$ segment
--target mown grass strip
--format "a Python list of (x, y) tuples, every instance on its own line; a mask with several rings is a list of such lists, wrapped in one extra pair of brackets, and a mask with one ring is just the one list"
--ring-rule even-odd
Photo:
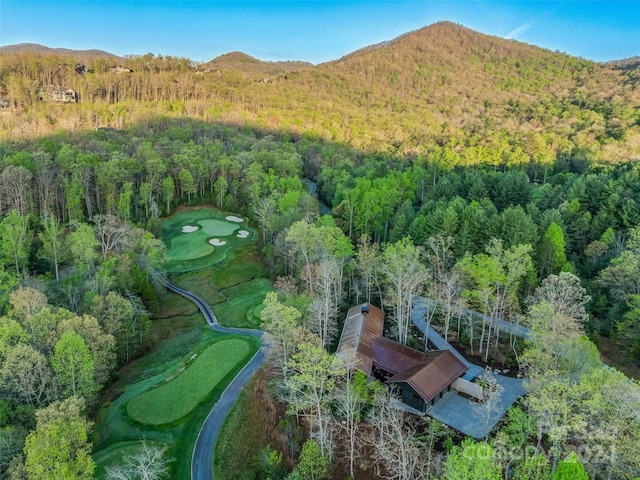
[(250, 353), (251, 348), (246, 341), (239, 339), (230, 339), (215, 343), (200, 354), (184, 372), (162, 385), (147, 391), (131, 399), (127, 405), (127, 413), (134, 420), (140, 423), (151, 425), (159, 425), (171, 423), (185, 416), (204, 400), (211, 391), (230, 371)]

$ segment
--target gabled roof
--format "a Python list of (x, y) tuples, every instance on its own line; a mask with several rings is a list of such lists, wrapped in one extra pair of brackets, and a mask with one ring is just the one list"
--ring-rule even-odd
[[(372, 361), (374, 357), (372, 342), (383, 334), (384, 317), (384, 312), (380, 309), (368, 303), (364, 303), (350, 308), (346, 316), (342, 332), (337, 350), (338, 357), (346, 357), (347, 355), (355, 353), (358, 361), (358, 368), (363, 371), (366, 375), (371, 375)], [(369, 310), (363, 313), (363, 308)]]
[(384, 312), (371, 304), (366, 303), (352, 307), (347, 313), (337, 350), (338, 357), (343, 359), (354, 353), (357, 358), (357, 367), (370, 377), (374, 365), (391, 374), (390, 383), (406, 382), (426, 401), (429, 401), (464, 373), (468, 367), (449, 350), (441, 350), (424, 353), (401, 344), (383, 336)]
[(465, 372), (468, 368), (449, 350), (437, 350), (424, 354), (424, 361), (405, 371), (399, 373), (390, 378), (387, 382), (394, 383), (398, 383), (403, 382), (407, 383), (426, 401), (430, 401), (437, 395)]
[(394, 375), (405, 371), (411, 369), (420, 364), (424, 361), (424, 355), (423, 353), (394, 341), (385, 337), (378, 337), (372, 343), (374, 355), (374, 362), (377, 366)]

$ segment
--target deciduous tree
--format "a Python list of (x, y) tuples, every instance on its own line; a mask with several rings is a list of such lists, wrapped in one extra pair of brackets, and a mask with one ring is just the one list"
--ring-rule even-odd
[(66, 254), (68, 250), (64, 241), (64, 228), (52, 214), (42, 220), (41, 219), (42, 231), (38, 236), (42, 242), (42, 248), (39, 252), (40, 256), (48, 261), (53, 265), (56, 279), (59, 282), (59, 266), (65, 259)]
[(390, 479), (409, 480), (422, 478), (424, 463), (424, 455), (431, 452), (424, 452), (424, 446), (420, 437), (417, 433), (417, 424), (406, 420), (404, 410), (399, 408), (394, 402), (399, 402), (391, 393), (386, 392), (375, 396), (374, 405), (370, 412), (368, 419), (374, 430), (370, 438), (372, 445), (376, 452), (377, 458), (386, 472), (385, 477)]
[(336, 378), (344, 372), (341, 363), (335, 356), (328, 353), (320, 345), (308, 342), (299, 345), (297, 352), (291, 356), (287, 365), (289, 374), (285, 380), (284, 385), (291, 399), (288, 409), (290, 413), (301, 413), (309, 418), (311, 423), (311, 435), (318, 443), (324, 456), (331, 456), (333, 447), (327, 407), (336, 385)]
[(28, 345), (24, 344), (18, 344), (7, 353), (0, 369), (0, 382), (2, 386), (8, 393), (10, 398), (19, 402), (23, 402), (38, 408), (46, 405), (51, 401), (57, 398), (58, 390), (58, 383), (51, 370), (45, 356)]
[(87, 346), (81, 336), (71, 331), (66, 331), (60, 338), (56, 344), (54, 353), (51, 359), (51, 363), (65, 395), (71, 395), (91, 399), (96, 390), (94, 378), (94, 373), (95, 363)]
[(386, 285), (386, 294), (393, 309), (393, 319), (395, 323), (395, 330), (399, 342), (406, 346), (409, 329), (413, 296), (419, 293), (426, 283), (430, 280), (430, 276), (423, 263), (423, 253), (421, 249), (413, 244), (410, 239), (406, 238), (398, 242), (386, 246), (382, 255), (382, 263), (380, 267), (385, 277)]
[(9, 214), (4, 217), (0, 223), (0, 238), (2, 238), (0, 245), (0, 251), (5, 262), (12, 263), (15, 267), (17, 276), (23, 275), (29, 255), (32, 235), (27, 216), (23, 216), (17, 209), (13, 209)]
[(274, 340), (276, 352), (284, 377), (287, 378), (287, 370), (290, 355), (294, 352), (298, 341), (300, 340), (301, 319), (302, 315), (299, 310), (294, 307), (285, 305), (278, 300), (278, 296), (276, 292), (268, 292), (263, 302), (264, 307), (260, 314), (261, 320), (261, 328), (272, 336)]
[(106, 261), (108, 253), (115, 251), (121, 251), (128, 247), (130, 241), (131, 229), (127, 224), (122, 221), (115, 215), (95, 215), (92, 219), (94, 226), (94, 231), (102, 252), (102, 260)]
[(63, 401), (54, 403), (36, 413), (37, 421), (36, 429), (30, 433), (26, 439), (24, 451), (26, 456), (25, 466), (28, 478), (47, 480), (92, 480), (95, 464), (91, 456), (91, 445), (87, 437), (92, 424), (85, 419), (84, 408), (84, 399), (73, 397)]
[(495, 461), (493, 448), (488, 443), (475, 443), (471, 438), (463, 441), (460, 446), (454, 446), (450, 452), (445, 463), (442, 480), (500, 480), (502, 476), (500, 465)]
[(106, 480), (159, 480), (167, 478), (170, 471), (170, 464), (172, 460), (166, 456), (168, 446), (158, 446), (143, 439), (141, 449), (136, 453), (130, 454), (123, 456), (121, 463), (108, 467), (106, 475)]

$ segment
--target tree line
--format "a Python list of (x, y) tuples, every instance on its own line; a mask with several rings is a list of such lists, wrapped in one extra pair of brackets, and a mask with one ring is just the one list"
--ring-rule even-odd
[[(292, 414), (306, 418), (313, 443), (304, 452), (328, 467), (333, 458), (336, 427), (350, 438), (349, 464), (358, 470), (358, 427), (385, 441), (363, 447), (376, 449), (385, 463), (375, 467), (388, 473), (404, 467), (403, 479), (422, 473), (455, 477), (456, 465), (481, 446), (470, 444), (450, 445), (448, 458), (442, 456), (440, 427), (407, 424), (402, 416), (395, 427), (386, 422), (386, 401), (363, 387), (340, 407), (332, 393), (348, 391), (353, 380), (329, 353), (346, 306), (366, 301), (386, 307), (392, 320), (392, 333), (400, 342), (424, 349), (408, 320), (411, 295), (422, 292), (440, 303), (429, 322), (447, 336), (488, 361), (500, 352), (513, 351), (512, 364), (526, 370), (531, 379), (530, 399), (514, 417), (529, 425), (520, 444), (549, 452), (547, 465), (539, 458), (517, 468), (561, 472), (580, 425), (589, 425), (598, 439), (625, 453), (616, 464), (584, 465), (591, 474), (620, 478), (635, 470), (632, 437), (638, 433), (631, 417), (637, 386), (613, 370), (602, 369), (586, 334), (608, 334), (631, 357), (638, 355), (636, 267), (638, 252), (636, 165), (614, 165), (558, 160), (545, 167), (509, 165), (451, 166), (433, 157), (420, 163), (388, 155), (370, 155), (308, 136), (295, 138), (190, 121), (161, 119), (124, 131), (100, 131), (32, 139), (29, 143), (5, 142), (0, 148), (0, 195), (2, 250), (2, 389), (7, 415), (2, 427), (13, 446), (2, 465), (12, 475), (37, 475), (33, 454), (52, 422), (74, 423), (49, 416), (47, 407), (80, 419), (80, 430), (88, 428), (79, 397), (90, 406), (114, 369), (144, 348), (149, 325), (148, 316), (158, 301), (151, 271), (162, 267), (159, 219), (179, 205), (211, 204), (246, 214), (261, 227), (260, 243), (279, 290), (265, 299), (264, 326), (279, 341), (280, 391)], [(500, 333), (496, 320), (504, 317), (530, 326), (536, 334), (526, 346)], [(300, 178), (317, 179), (319, 197), (333, 212), (321, 217), (317, 203)], [(410, 443), (398, 448), (434, 457), (399, 461), (390, 446), (420, 440), (432, 445)], [(487, 444), (495, 450), (516, 441), (515, 427)], [(25, 385), (10, 372), (38, 370)], [(461, 314), (466, 307), (484, 313), (481, 319)], [(616, 419), (616, 436), (600, 431)], [(613, 390), (621, 392), (612, 405), (604, 401)], [(322, 385), (306, 384), (310, 374)], [(513, 468), (502, 462), (486, 468)], [(91, 466), (80, 463), (86, 479)], [(385, 419), (372, 416), (385, 411)]]

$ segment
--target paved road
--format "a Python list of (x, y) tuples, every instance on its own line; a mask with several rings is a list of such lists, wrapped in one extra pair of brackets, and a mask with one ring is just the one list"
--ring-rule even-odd
[[(485, 370), (481, 367), (470, 363), (452, 346), (437, 332), (433, 328), (429, 328), (427, 334), (429, 341), (434, 344), (436, 348), (442, 350), (446, 349), (451, 351), (457, 358), (465, 364), (468, 369), (463, 376), (464, 379), (470, 381), (481, 374)], [(420, 296), (413, 296), (413, 308), (411, 314), (411, 319), (415, 326), (424, 334), (427, 327), (425, 316), (429, 308), (433, 308), (435, 304), (433, 300)]]
[[(475, 415), (468, 415), (472, 410), (471, 401), (454, 391), (449, 392), (427, 411), (429, 415), (458, 430), (477, 439), (486, 437), (496, 424), (504, 415), (509, 407), (521, 396), (526, 393), (522, 378), (513, 378), (494, 374), (498, 383), (502, 386), (503, 390), (499, 404), (486, 421)], [(437, 332), (433, 328), (429, 328), (427, 334), (428, 339), (439, 349), (448, 349), (469, 368), (462, 378), (470, 382), (483, 373), (485, 369), (469, 362)], [(424, 334), (427, 327), (425, 315), (430, 308), (435, 308), (436, 304), (434, 300), (419, 296), (414, 296), (411, 320)], [(530, 330), (503, 320), (499, 320), (501, 330), (511, 331), (516, 335), (520, 335), (526, 338), (531, 334)], [(465, 309), (464, 313), (483, 316), (477, 312)]]
[[(214, 480), (212, 467), (214, 449), (218, 433), (241, 391), (249, 380), (265, 361), (267, 355), (263, 346), (245, 366), (228, 386), (212, 409), (202, 426), (196, 441), (192, 457), (191, 480)], [(219, 332), (257, 336), (262, 337), (263, 332), (259, 330), (229, 328), (219, 325), (216, 317), (207, 303), (196, 295), (161, 279), (167, 289), (188, 299), (197, 305), (211, 329)]]
[[(449, 349), (470, 369), (464, 374), (463, 378), (469, 381), (482, 373), (483, 369), (470, 363), (437, 332), (433, 328), (429, 328), (427, 335), (428, 339), (439, 349)], [(427, 327), (425, 315), (428, 310), (436, 307), (437, 302), (432, 299), (417, 295), (413, 297), (413, 309), (411, 313), (411, 319), (414, 324), (424, 334)], [(532, 337), (532, 331), (526, 327), (506, 321), (502, 319), (497, 319), (496, 321), (501, 332), (511, 333), (519, 337), (527, 339)], [(489, 317), (475, 311), (467, 309), (462, 309), (462, 314), (476, 316), (482, 318), (489, 323)]]

